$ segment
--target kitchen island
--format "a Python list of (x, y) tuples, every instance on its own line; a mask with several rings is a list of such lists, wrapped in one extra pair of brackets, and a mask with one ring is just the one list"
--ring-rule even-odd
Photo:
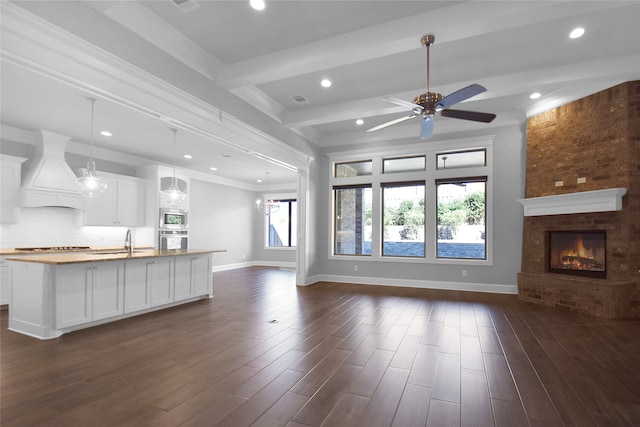
[(11, 267), (11, 300), (9, 306), (9, 330), (42, 339), (57, 338), (64, 333), (182, 304), (213, 296), (212, 269), (212, 254), (225, 250), (181, 250), (136, 249), (131, 252), (120, 249), (86, 252), (66, 252), (42, 255), (7, 257)]

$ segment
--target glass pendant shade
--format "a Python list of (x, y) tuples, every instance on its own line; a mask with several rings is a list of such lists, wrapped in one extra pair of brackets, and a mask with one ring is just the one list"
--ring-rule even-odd
[(161, 192), (162, 196), (166, 202), (170, 203), (174, 206), (177, 206), (186, 200), (186, 193), (182, 192), (177, 184), (176, 171), (176, 157), (175, 153), (176, 141), (176, 137), (177, 129), (171, 129), (173, 136), (173, 175), (170, 187), (162, 191)]
[(82, 176), (77, 179), (78, 187), (81, 194), (89, 198), (96, 198), (102, 196), (107, 188), (107, 182), (96, 176), (95, 167), (95, 162), (91, 160), (87, 162), (87, 169)]
[(88, 162), (86, 171), (78, 178), (76, 180), (79, 192), (84, 196), (90, 198), (97, 198), (103, 195), (107, 188), (107, 184), (106, 181), (97, 177), (95, 169), (95, 163), (93, 159), (93, 146), (94, 108), (96, 100), (92, 98), (88, 98), (91, 103), (91, 124), (90, 139), (91, 143), (90, 150), (90, 158)]
[(182, 192), (179, 188), (177, 184), (177, 180), (175, 176), (172, 178), (172, 182), (169, 188), (165, 189), (162, 193), (164, 200), (172, 205), (176, 206), (183, 202), (186, 198), (186, 193)]

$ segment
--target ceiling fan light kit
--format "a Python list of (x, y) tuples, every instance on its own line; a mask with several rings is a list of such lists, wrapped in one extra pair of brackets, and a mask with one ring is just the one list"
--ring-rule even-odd
[(379, 98), (385, 101), (408, 108), (412, 111), (411, 115), (392, 120), (367, 130), (367, 132), (373, 132), (418, 116), (422, 116), (421, 133), (421, 138), (426, 139), (432, 136), (433, 132), (433, 120), (435, 113), (440, 113), (441, 116), (478, 122), (489, 123), (495, 119), (495, 114), (470, 111), (447, 109), (449, 107), (486, 91), (486, 88), (478, 84), (473, 84), (443, 97), (442, 94), (430, 91), (430, 60), (429, 56), (430, 46), (434, 43), (435, 39), (434, 35), (429, 34), (421, 37), (421, 44), (427, 48), (427, 91), (414, 98), (413, 103), (396, 98), (388, 97)]

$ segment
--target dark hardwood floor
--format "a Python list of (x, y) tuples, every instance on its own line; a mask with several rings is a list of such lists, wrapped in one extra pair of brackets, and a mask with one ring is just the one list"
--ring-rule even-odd
[(640, 321), (611, 321), (518, 302), (516, 296), (328, 283), (296, 289), (292, 272), (259, 267), (214, 273), (215, 298), (68, 334), (56, 340), (42, 341), (7, 331), (7, 311), (2, 312), (1, 353), (1, 427), (22, 426), (322, 426), (623, 426), (640, 425)]

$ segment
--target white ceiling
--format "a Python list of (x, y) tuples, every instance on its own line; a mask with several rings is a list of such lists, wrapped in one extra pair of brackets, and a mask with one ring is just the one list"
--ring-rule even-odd
[[(246, 0), (188, 2), (198, 7), (185, 13), (171, 1), (26, 1), (10, 2), (96, 44), (148, 47), (141, 54), (151, 56), (156, 48), (230, 96), (207, 102), (222, 111), (254, 107), (264, 119), (262, 131), (277, 138), (300, 135), (319, 148), (328, 150), (387, 141), (419, 142), (419, 121), (415, 119), (370, 134), (364, 130), (408, 113), (401, 108), (378, 99), (387, 95), (409, 101), (426, 90), (426, 49), (420, 45), (421, 36), (430, 32), (436, 39), (431, 51), (430, 89), (445, 95), (475, 82), (487, 87), (487, 91), (453, 108), (496, 113), (495, 122), (484, 124), (436, 116), (434, 139), (523, 122), (524, 118), (627, 80), (640, 80), (640, 2), (604, 1), (297, 1), (268, 1), (265, 11), (253, 11)], [(2, 123), (27, 129), (46, 128), (87, 142), (90, 104), (77, 102), (84, 94), (48, 77), (27, 72), (2, 61)], [(96, 137), (95, 146), (165, 163), (171, 163), (171, 136), (164, 123), (112, 103), (96, 104), (96, 131), (107, 127), (115, 135), (110, 138)], [(194, 160), (178, 159), (179, 166), (251, 184), (270, 170), (272, 182), (294, 181), (295, 174), (240, 150), (215, 144), (194, 133), (178, 132), (179, 154), (192, 153)], [(172, 79), (172, 84), (189, 90), (189, 76), (149, 67), (145, 70)], [(567, 34), (577, 26), (585, 27), (585, 36), (570, 40)], [(303, 95), (310, 103), (299, 105), (290, 97)], [(319, 86), (322, 77), (334, 81), (330, 89)], [(537, 91), (543, 95), (535, 101), (528, 96)], [(362, 126), (355, 125), (356, 118), (365, 120)], [(115, 26), (122, 31), (105, 31)]]

